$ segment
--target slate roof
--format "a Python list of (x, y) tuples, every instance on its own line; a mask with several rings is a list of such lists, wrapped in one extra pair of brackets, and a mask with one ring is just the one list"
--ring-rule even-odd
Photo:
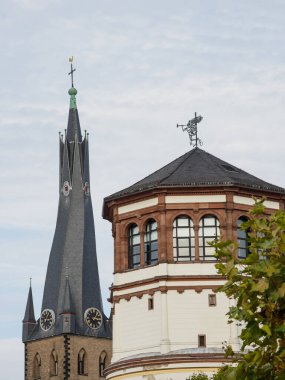
[(281, 194), (285, 194), (285, 189), (266, 182), (218, 158), (199, 148), (195, 148), (158, 170), (143, 179), (128, 187), (105, 198), (104, 202), (120, 198), (129, 195), (157, 188), (182, 187), (198, 187), (237, 186), (245, 188), (272, 192)]
[[(25, 341), (43, 338), (64, 333), (63, 314), (72, 314), (72, 321), (68, 332), (81, 335), (111, 338), (110, 324), (103, 310), (97, 260), (94, 222), (91, 196), (89, 190), (89, 168), (89, 160), (88, 139), (87, 135), (82, 139), (77, 108), (72, 107), (69, 111), (68, 124), (65, 139), (60, 138), (60, 170), (58, 214), (54, 237), (51, 249), (47, 271), (41, 311), (45, 309), (52, 309), (55, 314), (55, 324), (47, 331), (43, 331), (38, 324)], [(91, 307), (95, 307), (101, 311), (103, 318), (103, 323), (97, 330), (93, 330), (84, 323), (84, 312)], [(30, 310), (31, 300), (27, 305), (28, 314), (32, 315)], [(64, 191), (66, 182), (68, 182), (67, 190)]]

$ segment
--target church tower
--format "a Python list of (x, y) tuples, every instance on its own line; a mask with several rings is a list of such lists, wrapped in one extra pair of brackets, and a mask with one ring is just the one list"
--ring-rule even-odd
[[(32, 292), (30, 285), (25, 315), (23, 322), (23, 331), (22, 338), (25, 345), (25, 380), (49, 380), (50, 378), (62, 380), (90, 379), (97, 380), (104, 378), (104, 369), (110, 360), (111, 352), (111, 325), (103, 311), (97, 261), (94, 223), (90, 187), (89, 154), (88, 133), (82, 138), (76, 101), (77, 90), (72, 86), (69, 91), (70, 105), (67, 129), (64, 136), (60, 134), (59, 139), (59, 200), (57, 222), (47, 270), (40, 318), (35, 320)], [(71, 64), (71, 76), (74, 71)]]

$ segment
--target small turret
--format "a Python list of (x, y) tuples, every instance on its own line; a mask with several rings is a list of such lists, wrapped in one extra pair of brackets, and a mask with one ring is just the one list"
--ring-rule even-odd
[(23, 320), (22, 337), (23, 342), (27, 341), (34, 329), (37, 323), (35, 319), (32, 291), (31, 283), (29, 289), (29, 290), (26, 307), (24, 318)]

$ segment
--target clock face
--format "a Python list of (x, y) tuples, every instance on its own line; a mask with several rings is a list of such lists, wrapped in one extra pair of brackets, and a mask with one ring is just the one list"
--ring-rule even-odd
[(50, 329), (54, 323), (55, 321), (55, 315), (53, 311), (54, 310), (48, 309), (44, 309), (41, 314), (40, 321), (40, 325), (42, 329), (42, 330), (46, 331)]
[(102, 315), (99, 310), (93, 307), (91, 307), (86, 310), (84, 314), (84, 318), (85, 322), (89, 327), (93, 329), (97, 329), (101, 326), (102, 322)]

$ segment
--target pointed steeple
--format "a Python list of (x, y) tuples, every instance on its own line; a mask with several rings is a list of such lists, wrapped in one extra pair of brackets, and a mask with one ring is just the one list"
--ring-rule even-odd
[(34, 312), (33, 297), (32, 293), (32, 289), (31, 284), (30, 284), (27, 301), (25, 313), (24, 317), (23, 322), (30, 322), (34, 323), (36, 322)]
[[(64, 137), (60, 134), (60, 186), (58, 212), (56, 227), (47, 270), (41, 313), (50, 315), (51, 323), (48, 328), (43, 328), (40, 322), (33, 333), (33, 340), (67, 333), (71, 333), (79, 335), (111, 338), (111, 332), (108, 320), (103, 311), (97, 260), (94, 222), (92, 204), (89, 188), (89, 157), (88, 140), (86, 133), (83, 142), (82, 139), (76, 99), (77, 90), (72, 86), (69, 91), (70, 105), (67, 129)], [(102, 322), (98, 327), (94, 328), (86, 323), (87, 312), (93, 307), (101, 314)], [(68, 279), (66, 275), (66, 267), (68, 267)]]
[(30, 285), (27, 300), (25, 313), (23, 321), (22, 338), (22, 339), (24, 343), (27, 339), (28, 340), (36, 325), (36, 321), (35, 318), (33, 301), (32, 288), (30, 283)]

